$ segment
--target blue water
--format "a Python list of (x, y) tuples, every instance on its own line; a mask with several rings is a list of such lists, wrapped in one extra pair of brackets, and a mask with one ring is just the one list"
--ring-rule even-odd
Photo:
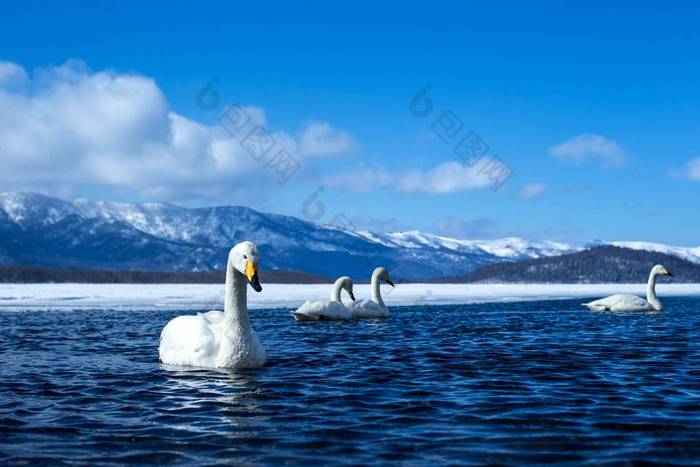
[(700, 462), (700, 299), (666, 299), (667, 310), (661, 313), (611, 314), (589, 312), (579, 307), (580, 300), (478, 305), (395, 308), (389, 319), (338, 323), (328, 322), (294, 324), (286, 310), (253, 310), (252, 321), (268, 350), (269, 362), (263, 369), (241, 372), (172, 369), (157, 363), (158, 334), (166, 321), (183, 312), (125, 311), (0, 312), (0, 464), (49, 463), (198, 463), (318, 463), (387, 464), (580, 462)]

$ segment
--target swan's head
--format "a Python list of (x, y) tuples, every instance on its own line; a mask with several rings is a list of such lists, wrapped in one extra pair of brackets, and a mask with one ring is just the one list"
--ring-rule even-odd
[(655, 275), (673, 276), (664, 266), (660, 265), (655, 265), (652, 270), (652, 274)]
[(338, 280), (341, 284), (342, 289), (346, 291), (352, 300), (355, 301), (356, 299), (354, 295), (353, 288), (353, 282), (351, 278), (347, 276), (345, 276), (338, 279)]
[(230, 252), (229, 257), (229, 264), (235, 269), (245, 276), (254, 290), (258, 292), (262, 291), (258, 276), (258, 270), (259, 254), (256, 245), (249, 241), (244, 241), (234, 246)]
[(385, 282), (393, 287), (395, 287), (394, 283), (390, 277), (388, 271), (383, 267), (378, 267), (374, 270), (373, 275), (374, 275), (380, 280)]

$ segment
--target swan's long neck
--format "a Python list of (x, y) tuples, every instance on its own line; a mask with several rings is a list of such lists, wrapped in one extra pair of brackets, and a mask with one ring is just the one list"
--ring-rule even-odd
[(647, 290), (647, 301), (659, 312), (662, 308), (662, 304), (658, 299), (656, 295), (655, 288), (658, 275), (656, 273), (652, 272), (649, 277), (648, 281)]
[(237, 326), (246, 329), (250, 329), (250, 322), (247, 307), (247, 284), (244, 276), (229, 263), (227, 267), (225, 293), (224, 313), (225, 319), (230, 326)]
[(373, 301), (377, 303), (383, 307), (386, 307), (381, 296), (380, 285), (379, 273), (375, 271), (372, 276), (371, 281), (371, 297)]
[(341, 278), (337, 279), (332, 290), (330, 300), (333, 301), (337, 302), (341, 302), (341, 293), (344, 283), (344, 278)]

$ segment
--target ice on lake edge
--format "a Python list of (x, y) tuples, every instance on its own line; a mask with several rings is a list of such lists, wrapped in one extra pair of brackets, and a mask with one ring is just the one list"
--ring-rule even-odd
[[(0, 310), (88, 310), (99, 309), (152, 310), (206, 310), (223, 308), (224, 285), (209, 284), (0, 284)], [(400, 284), (394, 289), (388, 286), (382, 288), (383, 297), (389, 306), (405, 306), (447, 304), (462, 304), (584, 298), (597, 298), (617, 293), (629, 293), (645, 296), (646, 284)], [(279, 308), (296, 308), (306, 300), (328, 299), (332, 287), (328, 284), (263, 284), (263, 292), (259, 293), (249, 290), (248, 297), (250, 309)], [(656, 289), (660, 297), (681, 296), (700, 296), (700, 284), (659, 284)], [(365, 284), (355, 285), (355, 294), (358, 299), (369, 297), (369, 286)]]

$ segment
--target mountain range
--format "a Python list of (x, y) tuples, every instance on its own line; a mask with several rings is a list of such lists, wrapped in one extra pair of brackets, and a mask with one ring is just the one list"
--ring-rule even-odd
[(637, 250), (610, 245), (603, 245), (569, 254), (512, 262), (500, 262), (480, 268), (465, 275), (439, 278), (432, 281), (447, 283), (589, 283), (641, 283), (646, 281), (653, 264), (664, 264), (672, 273), (673, 277), (664, 277), (661, 282), (700, 283), (700, 265), (677, 256), (653, 251)]
[[(70, 201), (35, 193), (12, 192), (0, 194), (0, 265), (117, 270), (170, 271), (174, 272), (218, 270), (224, 267), (228, 252), (232, 245), (243, 240), (255, 241), (261, 251), (263, 269), (279, 271), (297, 271), (334, 278), (343, 273), (358, 278), (368, 277), (375, 265), (386, 265), (398, 280), (415, 280), (464, 275), (491, 264), (557, 256), (590, 248), (592, 244), (578, 245), (551, 241), (533, 242), (514, 237), (494, 240), (462, 240), (415, 231), (386, 233), (347, 230), (336, 226), (317, 224), (289, 216), (263, 213), (241, 206), (189, 208), (159, 203), (126, 204), (82, 199)], [(700, 264), (700, 248), (688, 248), (641, 242), (609, 242), (616, 246), (669, 254)]]

